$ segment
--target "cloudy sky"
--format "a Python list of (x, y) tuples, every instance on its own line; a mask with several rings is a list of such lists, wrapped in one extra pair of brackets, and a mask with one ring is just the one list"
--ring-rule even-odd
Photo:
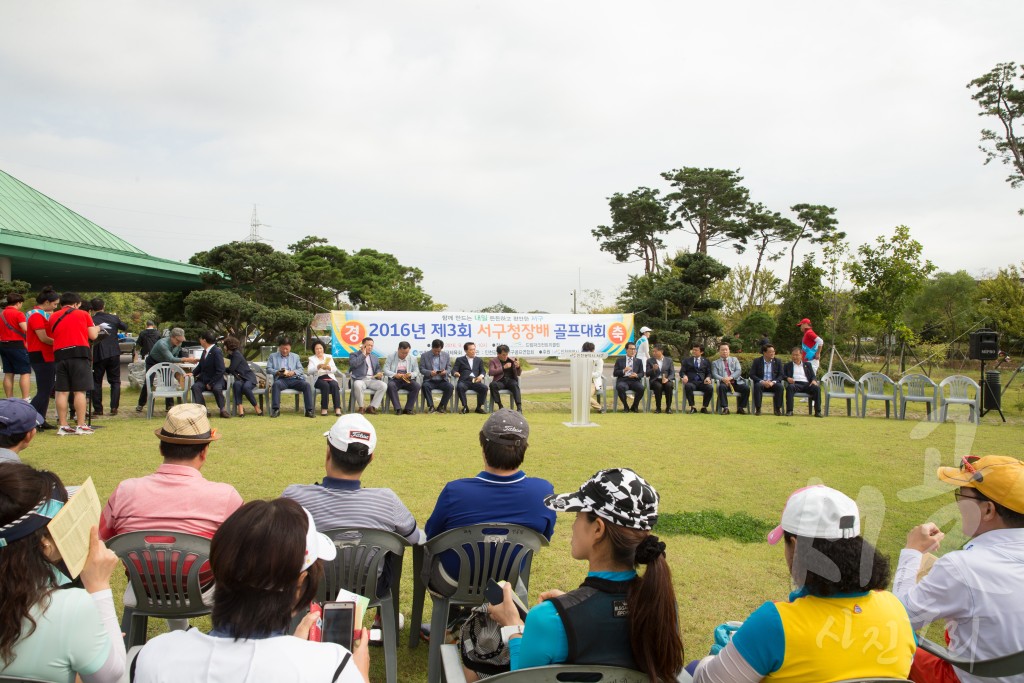
[[(978, 272), (1017, 261), (1024, 255), (1024, 191), (1009, 188), (1006, 167), (984, 164), (977, 146), (982, 120), (965, 84), (1003, 61), (1024, 62), (1020, 33), (1024, 4), (1016, 1), (703, 2), (542, 1), (320, 2), (21, 2), (0, 0), (0, 168), (155, 255), (186, 260), (193, 252), (247, 236), (253, 204), (257, 205), (265, 238), (279, 250), (307, 234), (321, 235), (343, 249), (376, 248), (423, 270), (425, 289), (452, 310), (471, 310), (502, 300), (519, 310), (571, 311), (573, 288), (600, 289), (610, 298), (641, 265), (619, 264), (599, 250), (589, 230), (608, 221), (607, 196), (644, 185), (661, 187), (660, 172), (687, 166), (740, 169), (753, 198), (778, 211), (800, 202), (831, 204), (855, 246), (906, 223), (939, 269)], [(681, 232), (667, 236), (670, 248), (693, 247), (693, 237)], [(723, 250), (713, 254), (729, 263), (751, 261)]]

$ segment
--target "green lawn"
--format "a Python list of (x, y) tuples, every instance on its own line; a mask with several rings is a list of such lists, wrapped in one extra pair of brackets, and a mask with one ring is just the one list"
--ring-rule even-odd
[[(1019, 419), (1003, 424), (990, 414), (979, 428), (963, 423), (934, 424), (838, 417), (816, 420), (801, 414), (805, 407), (798, 403), (795, 417), (613, 414), (595, 416), (600, 428), (570, 429), (561, 424), (569, 419), (567, 394), (527, 394), (524, 403), (532, 434), (524, 470), (551, 480), (557, 492), (572, 490), (598, 469), (625, 465), (638, 471), (659, 490), (670, 564), (673, 569), (688, 659), (706, 654), (716, 625), (728, 619), (742, 619), (765, 600), (784, 598), (789, 586), (781, 549), (761, 542), (761, 532), (775, 524), (790, 491), (811, 482), (825, 482), (860, 500), (864, 517), (863, 531), (895, 562), (909, 527), (930, 519), (958, 531), (953, 497), (933, 477), (937, 464), (954, 464), (962, 453), (1022, 455), (1024, 436)], [(482, 415), (432, 415), (401, 416), (379, 415), (371, 418), (378, 430), (378, 455), (365, 474), (364, 485), (394, 488), (420, 521), (425, 521), (442, 486), (450, 479), (474, 475), (483, 466), (477, 438)], [(334, 418), (307, 419), (290, 411), (288, 400), (281, 418), (214, 419), (224, 438), (213, 445), (204, 476), (234, 484), (246, 500), (278, 496), (288, 484), (315, 482), (323, 475), (324, 433)], [(131, 390), (121, 399), (131, 414), (96, 419), (95, 424), (106, 426), (91, 437), (59, 437), (44, 432), (23, 455), (28, 464), (56, 471), (66, 483), (75, 484), (92, 475), (103, 500), (121, 479), (149, 474), (160, 462), (154, 431), (163, 419), (147, 420), (131, 411), (136, 393)], [(569, 589), (581, 582), (587, 568), (569, 555), (570, 518), (560, 519), (551, 546), (534, 561), (531, 596), (550, 586)], [(401, 637), (399, 651), (400, 681), (425, 681), (427, 647), (409, 651)], [(407, 619), (412, 605), (411, 560), (404, 570), (401, 608)], [(383, 680), (383, 657), (374, 649), (373, 680)], [(124, 579), (116, 576), (115, 600), (119, 601)], [(165, 629), (164, 624), (150, 624), (153, 633)]]

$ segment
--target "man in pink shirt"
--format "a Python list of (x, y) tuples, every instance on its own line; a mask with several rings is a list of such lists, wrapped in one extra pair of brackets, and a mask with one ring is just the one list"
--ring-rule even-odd
[[(167, 414), (163, 427), (156, 430), (163, 462), (152, 475), (122, 481), (108, 499), (100, 520), (99, 535), (104, 540), (125, 532), (155, 530), (178, 531), (211, 538), (224, 520), (243, 504), (242, 498), (232, 485), (205, 480), (200, 471), (207, 459), (210, 444), (221, 437), (210, 426), (204, 405), (188, 403), (173, 407)], [(130, 585), (125, 595), (125, 606), (134, 606), (135, 598)], [(171, 624), (185, 628), (187, 624)]]

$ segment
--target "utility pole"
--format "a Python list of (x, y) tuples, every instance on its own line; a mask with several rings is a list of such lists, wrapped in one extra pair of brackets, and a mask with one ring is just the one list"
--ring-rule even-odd
[(577, 314), (577, 290), (574, 289), (572, 292), (573, 300), (573, 315)]
[(264, 224), (260, 223), (257, 213), (256, 205), (254, 204), (251, 218), (249, 234), (245, 241), (247, 242), (254, 243), (262, 242), (263, 240), (260, 235), (259, 231), (260, 227), (271, 227)]

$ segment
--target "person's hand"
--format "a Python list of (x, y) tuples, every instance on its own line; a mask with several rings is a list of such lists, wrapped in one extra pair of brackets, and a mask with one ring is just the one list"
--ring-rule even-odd
[(506, 362), (501, 366), (505, 369), (508, 369), (512, 367), (512, 363), (510, 362)]
[(813, 386), (818, 386), (819, 383), (815, 380), (810, 383), (812, 387)]
[(316, 622), (319, 615), (315, 612), (310, 611), (304, 616), (297, 626), (293, 634), (297, 638), (304, 640), (308, 640), (310, 630)]
[(713, 383), (712, 382), (711, 378), (705, 378), (704, 383), (705, 385), (709, 385)]
[(90, 528), (89, 549), (85, 564), (80, 574), (83, 586), (89, 593), (95, 593), (104, 590), (110, 589), (110, 578), (115, 567), (120, 563), (116, 554), (105, 546), (98, 536), (98, 529), (95, 525)]
[(504, 597), (503, 602), (497, 605), (489, 604), (487, 608), (492, 619), (502, 626), (506, 626), (523, 625), (523, 621), (520, 617), (518, 610), (512, 598), (512, 585), (506, 582), (503, 586)]
[(787, 378), (787, 382), (790, 384), (794, 384), (795, 383), (795, 379), (793, 378)]
[(908, 533), (907, 538), (906, 548), (916, 550), (923, 553), (934, 551), (938, 549), (944, 537), (944, 533), (933, 523), (929, 522), (915, 527)]
[(542, 602), (546, 601), (559, 596), (564, 595), (564, 591), (557, 589), (550, 589), (540, 593), (538, 597), (538, 605)]
[(369, 679), (370, 657), (368, 644), (369, 640), (369, 632), (366, 628), (360, 629), (358, 639), (354, 641), (352, 650), (353, 662), (362, 675), (364, 680), (369, 683)]

